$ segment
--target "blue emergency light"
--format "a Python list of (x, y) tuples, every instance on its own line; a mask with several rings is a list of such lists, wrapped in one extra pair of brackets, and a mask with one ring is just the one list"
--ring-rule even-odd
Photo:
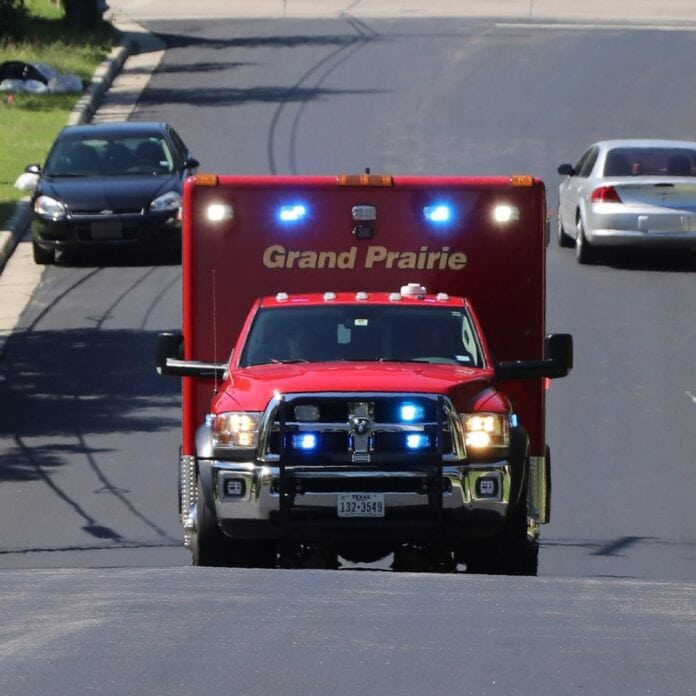
[(403, 422), (411, 422), (424, 420), (424, 407), (418, 404), (406, 403), (401, 405), (399, 412), (400, 420)]
[(294, 204), (292, 205), (287, 205), (281, 206), (278, 215), (281, 222), (291, 223), (300, 221), (306, 216), (307, 212), (306, 206), (302, 204)]
[(408, 449), (413, 450), (427, 449), (430, 445), (430, 438), (428, 435), (421, 433), (411, 433), (406, 436), (406, 445)]
[(306, 451), (311, 451), (316, 449), (318, 445), (318, 436), (314, 433), (301, 433), (299, 434), (294, 434), (292, 438), (292, 444), (294, 449)]
[(423, 212), (425, 218), (429, 223), (438, 224), (444, 224), (449, 222), (452, 220), (453, 214), (452, 208), (448, 205), (444, 204), (433, 205), (424, 207)]

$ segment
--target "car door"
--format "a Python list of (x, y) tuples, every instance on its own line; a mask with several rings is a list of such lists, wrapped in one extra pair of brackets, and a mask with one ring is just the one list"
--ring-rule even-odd
[(593, 168), (599, 153), (599, 147), (593, 144), (582, 156), (574, 168), (574, 173), (565, 180), (561, 185), (559, 201), (564, 229), (570, 236), (575, 236), (576, 224), (576, 212), (584, 207), (582, 200), (586, 193), (588, 178)]

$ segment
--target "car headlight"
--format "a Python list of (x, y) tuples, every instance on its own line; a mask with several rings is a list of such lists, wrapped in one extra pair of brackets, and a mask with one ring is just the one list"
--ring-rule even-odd
[(225, 412), (218, 414), (211, 414), (208, 421), (211, 427), (214, 447), (221, 447), (247, 449), (253, 449), (257, 447), (258, 439), (258, 432), (262, 414), (257, 412)]
[(150, 207), (150, 211), (160, 211), (177, 210), (181, 205), (181, 197), (179, 193), (172, 191), (170, 191), (158, 197), (151, 202)]
[(60, 201), (49, 196), (41, 195), (34, 201), (34, 213), (57, 220), (67, 217), (67, 211), (65, 205)]
[(463, 426), (467, 450), (476, 453), (484, 453), (494, 451), (500, 451), (509, 448), (510, 434), (509, 418), (507, 414), (491, 413), (478, 413), (460, 414), (461, 421)]

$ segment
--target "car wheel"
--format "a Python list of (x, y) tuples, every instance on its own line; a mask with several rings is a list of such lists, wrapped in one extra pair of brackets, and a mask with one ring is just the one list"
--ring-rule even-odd
[(474, 574), (499, 574), (536, 576), (538, 571), (539, 545), (537, 533), (530, 525), (528, 502), (528, 471), (519, 498), (519, 500), (509, 515), (498, 536), (484, 545), (480, 545), (465, 557), (467, 572)]
[(214, 511), (210, 509), (206, 503), (201, 484), (200, 478), (197, 485), (197, 490), (194, 519), (194, 527), (191, 531), (190, 538), (190, 548), (192, 556), (192, 565), (197, 566), (221, 566), (226, 565), (228, 553), (228, 540), (218, 527)]
[(33, 258), (35, 263), (38, 265), (49, 265), (55, 263), (55, 250), (51, 249), (45, 249), (38, 245), (36, 241), (32, 241)]
[(579, 264), (587, 264), (593, 262), (595, 255), (594, 250), (587, 240), (585, 235), (583, 222), (581, 216), (578, 216), (577, 223), (577, 233), (575, 242), (576, 258)]
[(574, 245), (574, 241), (566, 232), (563, 225), (561, 217), (560, 208), (559, 208), (557, 221), (557, 241), (559, 246), (563, 248), (569, 248)]

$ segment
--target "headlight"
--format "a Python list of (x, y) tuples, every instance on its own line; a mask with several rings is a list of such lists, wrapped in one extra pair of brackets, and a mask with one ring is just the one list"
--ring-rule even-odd
[(465, 443), (468, 450), (481, 453), (486, 450), (501, 450), (509, 448), (509, 419), (507, 414), (489, 413), (473, 413), (469, 414), (460, 414), (465, 436)]
[(62, 202), (53, 198), (43, 195), (37, 198), (34, 203), (34, 212), (40, 215), (52, 218), (54, 220), (65, 218), (67, 214), (65, 206)]
[(173, 191), (170, 191), (153, 200), (150, 206), (150, 210), (155, 211), (177, 210), (181, 205), (181, 196), (177, 193)]
[(258, 438), (258, 431), (262, 414), (255, 412), (226, 412), (219, 414), (214, 414), (209, 417), (209, 422), (213, 435), (213, 446), (218, 447), (223, 447), (249, 449), (257, 448)]

